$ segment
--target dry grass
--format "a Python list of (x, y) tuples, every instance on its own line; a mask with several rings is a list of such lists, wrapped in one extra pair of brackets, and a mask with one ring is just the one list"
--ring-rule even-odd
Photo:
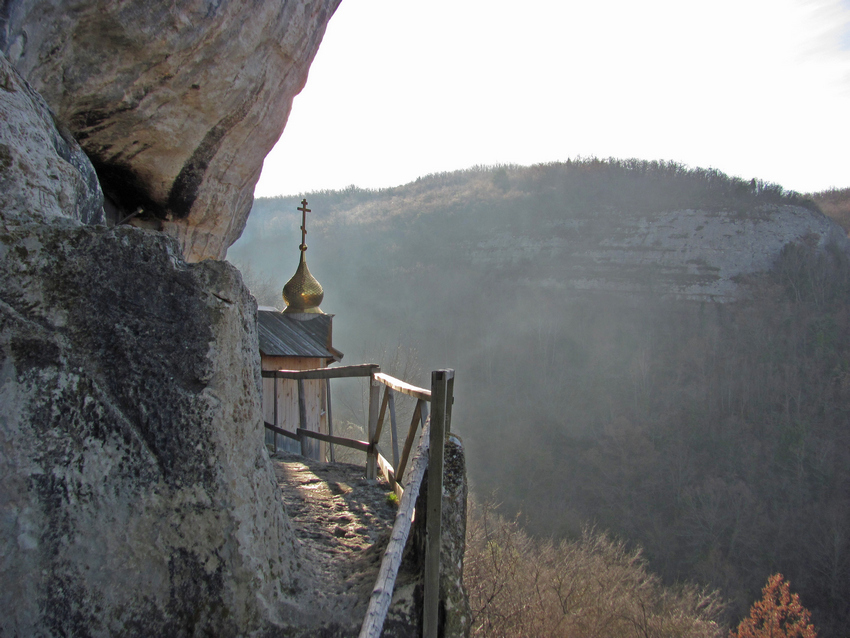
[(808, 196), (820, 207), (824, 214), (836, 221), (850, 236), (850, 188), (833, 189)]
[(464, 572), (473, 615), (472, 636), (485, 636), (489, 638), (595, 638), (660, 638), (673, 637), (716, 638), (727, 633), (717, 620), (722, 607), (717, 596), (689, 586), (673, 589), (663, 587), (656, 576), (648, 573), (639, 552), (632, 551), (605, 535), (589, 530), (577, 541), (537, 541), (525, 534), (516, 523), (500, 517), (492, 507), (472, 504), (468, 518), (467, 546)]

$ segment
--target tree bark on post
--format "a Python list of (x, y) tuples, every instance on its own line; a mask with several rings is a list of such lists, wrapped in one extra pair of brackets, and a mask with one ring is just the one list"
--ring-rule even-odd
[[(304, 393), (304, 383), (302, 379), (298, 379), (297, 383), (298, 389), (299, 422), (299, 429), (307, 429), (306, 418), (306, 401)], [(306, 437), (300, 436), (301, 455), (305, 457), (310, 456), (309, 451), (309, 443)]]
[[(331, 379), (327, 378), (325, 381), (326, 403), (327, 409), (327, 413), (328, 435), (334, 436), (333, 425), (331, 394)], [(335, 460), (335, 452), (333, 443), (329, 443), (329, 461), (333, 463)]]
[[(375, 480), (377, 476), (377, 452), (375, 448), (376, 443), (375, 438), (377, 430), (378, 416), (380, 405), (380, 383), (370, 376), (369, 399), (368, 438), (370, 445), (370, 449), (367, 453), (366, 476), (367, 480)], [(380, 368), (376, 368), (372, 373), (380, 372)]]
[[(274, 400), (273, 409), (273, 425), (276, 427), (280, 427), (278, 416), (278, 379), (273, 377), (273, 402)], [(278, 435), (275, 431), (273, 434), (274, 448), (275, 455), (278, 450), (277, 439)]]
[(429, 455), (426, 512), (426, 542), (423, 613), (423, 638), (437, 638), (439, 629), (439, 595), (443, 479), (443, 463), (447, 415), (447, 406), (451, 405), (452, 397), (448, 394), (449, 388), (453, 386), (454, 370), (444, 369), (432, 371), (431, 384), (430, 446)]
[(391, 433), (392, 441), (393, 463), (394, 468), (398, 468), (399, 462), (399, 452), (397, 428), (395, 407), (394, 394), (390, 391), (388, 398), (388, 405), (390, 413)]

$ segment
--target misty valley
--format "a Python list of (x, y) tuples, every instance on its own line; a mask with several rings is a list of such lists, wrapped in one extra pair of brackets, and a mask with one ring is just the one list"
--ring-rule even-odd
[[(470, 517), (470, 547), (491, 551), (495, 541), (478, 543), (483, 524), (496, 525), (502, 546), (536, 555), (541, 566), (593, 549), (611, 565), (635, 564), (656, 602), (665, 596), (660, 587), (676, 588), (679, 603), (718, 622), (686, 635), (718, 635), (739, 624), (771, 575), (781, 572), (809, 611), (820, 636), (845, 636), (850, 623), (850, 247), (844, 227), (850, 193), (838, 191), (807, 198), (772, 185), (671, 163), (593, 159), (528, 167), (500, 166), (427, 176), (407, 185), (379, 190), (347, 189), (256, 200), (243, 235), (227, 252), (260, 304), (281, 306), (280, 290), (293, 269), (300, 233), (296, 206), (306, 196), (313, 212), (308, 238), (311, 268), (326, 290), (322, 309), (335, 315), (334, 343), (345, 353), (345, 363), (379, 362), (385, 372), (417, 382), (430, 370), (449, 366), (457, 371), (453, 428), (464, 440), (475, 512)], [(353, 395), (335, 407), (335, 418), (362, 423), (360, 397)]]

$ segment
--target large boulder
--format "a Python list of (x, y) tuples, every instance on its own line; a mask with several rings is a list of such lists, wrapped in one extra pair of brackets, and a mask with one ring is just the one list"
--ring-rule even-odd
[(136, 0), (14, 0), (0, 4), (0, 50), (45, 100), (82, 145), (97, 170), (114, 221), (135, 214), (135, 223), (161, 228), (178, 239), (187, 261), (224, 257), (227, 247), (240, 235), (253, 201), (253, 191), (265, 157), (281, 134), (295, 95), (302, 89), (327, 23), (341, 0), (260, 0), (250, 3), (179, 0), (167, 3), (153, 3)]
[(95, 171), (85, 154), (67, 129), (56, 122), (53, 114), (45, 102), (18, 74), (0, 52), (0, 119), (4, 123), (0, 128), (0, 209), (7, 215), (28, 215), (33, 209), (48, 217), (67, 216), (89, 224), (104, 223), (103, 197)]
[(212, 635), (237, 636), (300, 622), (291, 604), (298, 582), (297, 555), (262, 438), (260, 371), (254, 302), (236, 270), (224, 262), (185, 263), (172, 237), (130, 227), (86, 226), (68, 218), (0, 217), (0, 539), (0, 636)]
[[(210, 635), (300, 635), (311, 625), (313, 582), (290, 531), (263, 439), (256, 305), (235, 269), (223, 262), (186, 263), (185, 252), (195, 259), (220, 255), (241, 228), (263, 156), (278, 135), (335, 3), (254, 3), (250, 13), (228, 3), (171, 3), (167, 7), (117, 2), (34, 2), (11, 0), (0, 4), (0, 351), (0, 636)], [(107, 187), (114, 221), (134, 213), (143, 225), (157, 222), (174, 236), (124, 225), (106, 227), (97, 176)], [(64, 123), (95, 158), (96, 172)], [(17, 71), (48, 96), (44, 100)]]

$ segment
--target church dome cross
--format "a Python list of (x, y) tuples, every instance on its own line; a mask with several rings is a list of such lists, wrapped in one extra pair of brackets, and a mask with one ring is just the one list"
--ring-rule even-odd
[(299, 263), (295, 273), (283, 288), (282, 294), (286, 307), (283, 313), (294, 313), (321, 314), (322, 310), (318, 307), (323, 299), (323, 289), (321, 285), (310, 272), (307, 266), (305, 254), (307, 249), (306, 240), (306, 213), (311, 211), (307, 206), (307, 200), (302, 198), (301, 207), (296, 209), (302, 213), (300, 256)]

